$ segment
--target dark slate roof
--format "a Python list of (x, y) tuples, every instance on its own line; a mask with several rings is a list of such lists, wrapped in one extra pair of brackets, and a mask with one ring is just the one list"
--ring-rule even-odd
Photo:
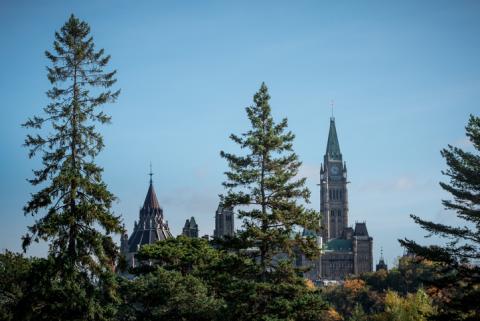
[(192, 216), (189, 223), (189, 227), (192, 229), (198, 228), (198, 226), (193, 216)]
[(134, 230), (128, 241), (128, 248), (129, 252), (137, 252), (139, 247), (145, 244), (151, 244), (157, 241), (166, 239), (172, 237), (172, 235), (169, 229), (168, 224), (164, 221), (163, 210), (160, 206), (154, 189), (152, 181), (150, 181), (150, 185), (143, 205), (140, 210), (138, 223), (135, 222)]
[(147, 244), (151, 244), (157, 241), (166, 239), (172, 237), (172, 236), (167, 226), (163, 226), (158, 228), (155, 227), (151, 228), (147, 228), (139, 227), (134, 231), (130, 237), (128, 242), (129, 252), (137, 252), (140, 246)]
[(339, 160), (342, 158), (339, 145), (336, 129), (335, 123), (335, 119), (332, 117), (330, 120), (330, 126), (328, 138), (327, 145), (326, 153), (330, 159)]
[(355, 225), (354, 236), (369, 236), (367, 229), (366, 224), (365, 222), (361, 223), (358, 223), (358, 221)]
[(150, 185), (144, 202), (143, 208), (150, 208), (159, 209), (161, 208), (156, 195), (153, 185), (152, 181), (150, 181)]

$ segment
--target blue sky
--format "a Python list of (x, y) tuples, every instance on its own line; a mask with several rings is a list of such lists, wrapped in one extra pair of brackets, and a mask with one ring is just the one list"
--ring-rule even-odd
[[(304, 163), (300, 174), (307, 176), (312, 195), (311, 207), (319, 208), (318, 174), (327, 139), (331, 99), (335, 100), (335, 114), (341, 149), (349, 171), (350, 222), (365, 221), (374, 240), (376, 261), (382, 245), (389, 265), (402, 251), (396, 239), (406, 237), (421, 240), (425, 234), (408, 218), (409, 212), (444, 223), (455, 222), (439, 201), (447, 196), (438, 185), (445, 166), (439, 150), (449, 143), (470, 149), (464, 135), (464, 127), (470, 113), (478, 114), (480, 97), (480, 2), (474, 1), (109, 1), (14, 1), (0, 0), (0, 148), (0, 216), (0, 247), (20, 251), (20, 237), (34, 219), (23, 216), (22, 207), (36, 189), (26, 183), (32, 169), (40, 167), (38, 159), (29, 160), (22, 144), (27, 131), (19, 126), (29, 117), (39, 113), (48, 101), (44, 93), (50, 87), (46, 77), (44, 51), (51, 48), (54, 34), (72, 13), (89, 22), (96, 45), (112, 55), (110, 66), (118, 70), (118, 87), (123, 90), (118, 102), (104, 108), (113, 118), (112, 125), (101, 128), (107, 146), (97, 160), (105, 168), (104, 179), (120, 201), (114, 205), (130, 232), (147, 190), (149, 161), (153, 166), (155, 188), (174, 235), (179, 233), (186, 219), (194, 214), (202, 234), (212, 234), (216, 207), (226, 164), (219, 156), (219, 150), (235, 151), (236, 147), (228, 139), (229, 134), (244, 132), (249, 125), (244, 110), (263, 80), (270, 87), (272, 111), (276, 119), (288, 116), (290, 129), (296, 134), (295, 149)], [(33, 246), (28, 254), (43, 255), (46, 245)]]

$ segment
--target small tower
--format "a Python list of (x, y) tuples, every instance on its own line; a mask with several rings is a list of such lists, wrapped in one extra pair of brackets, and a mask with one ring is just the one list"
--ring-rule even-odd
[(362, 273), (369, 272), (373, 271), (373, 238), (369, 236), (366, 224), (366, 222), (356, 222), (355, 225), (353, 235), (353, 256), (354, 261), (353, 263), (354, 271), (353, 271), (356, 276)]
[(215, 214), (215, 223), (214, 238), (221, 238), (227, 236), (234, 236), (234, 215), (233, 208), (224, 208), (220, 203)]
[(185, 224), (182, 231), (182, 235), (189, 237), (196, 238), (198, 238), (199, 232), (198, 226), (193, 216), (191, 218), (186, 220)]
[(382, 270), (388, 271), (388, 267), (384, 260), (383, 253), (383, 248), (382, 246), (381, 251), (379, 262), (376, 266), (376, 271)]
[(150, 178), (149, 187), (142, 207), (139, 212), (139, 220), (135, 222), (133, 231), (127, 241), (127, 235), (123, 235), (121, 241), (121, 248), (122, 254), (126, 257), (128, 265), (131, 267), (135, 267), (135, 255), (143, 244), (151, 244), (157, 241), (166, 239), (172, 237), (168, 224), (164, 219), (163, 209), (160, 205), (155, 192), (152, 178), (153, 174), (150, 169)]

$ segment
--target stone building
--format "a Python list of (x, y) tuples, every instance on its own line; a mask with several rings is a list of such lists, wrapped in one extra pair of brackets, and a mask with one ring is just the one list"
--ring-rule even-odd
[(189, 237), (196, 238), (198, 238), (199, 232), (198, 226), (193, 216), (191, 218), (186, 220), (185, 224), (182, 231), (182, 235)]
[(168, 222), (165, 222), (163, 210), (158, 201), (153, 185), (151, 174), (150, 172), (150, 182), (147, 194), (139, 213), (139, 220), (134, 222), (134, 228), (132, 233), (129, 238), (127, 232), (122, 236), (120, 249), (122, 254), (125, 256), (128, 267), (134, 267), (138, 265), (135, 259), (135, 255), (143, 244), (152, 244), (159, 240), (164, 240), (173, 236), (172, 235), (168, 226)]
[(215, 214), (215, 223), (214, 238), (221, 238), (227, 236), (234, 236), (234, 215), (233, 208), (224, 208), (220, 203)]
[(324, 156), (324, 161), (320, 169), (320, 208), (322, 216), (322, 231), (320, 235), (313, 235), (308, 231), (304, 231), (304, 236), (313, 236), (322, 239), (318, 242), (322, 245), (322, 256), (315, 262), (309, 262), (303, 258), (299, 261), (303, 265), (311, 266), (311, 270), (306, 275), (309, 279), (316, 280), (322, 279), (339, 280), (351, 274), (358, 274), (373, 271), (373, 239), (369, 236), (365, 222), (355, 224), (354, 228), (348, 226), (349, 214), (347, 168), (341, 153), (336, 130), (335, 119), (331, 117), (326, 152)]

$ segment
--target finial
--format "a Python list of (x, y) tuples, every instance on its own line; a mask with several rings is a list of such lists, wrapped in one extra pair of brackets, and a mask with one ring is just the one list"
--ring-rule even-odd
[(152, 184), (152, 178), (153, 174), (152, 169), (152, 164), (150, 161), (150, 171), (148, 175), (150, 176), (150, 184)]
[(334, 119), (334, 112), (333, 114), (334, 108), (334, 100), (331, 100), (331, 104), (330, 102), (331, 108), (331, 118)]
[(380, 257), (383, 261), (383, 245), (381, 248), (381, 253)]

